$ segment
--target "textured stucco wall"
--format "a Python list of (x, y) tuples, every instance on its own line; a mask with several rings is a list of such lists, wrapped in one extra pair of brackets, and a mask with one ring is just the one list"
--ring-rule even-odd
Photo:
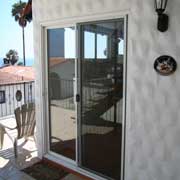
[[(127, 10), (129, 16), (128, 27), (128, 54), (127, 77), (127, 92), (126, 147), (126, 171), (125, 180), (180, 180), (180, 113), (179, 109), (180, 101), (180, 72), (179, 67), (173, 75), (166, 77), (159, 76), (153, 69), (154, 59), (159, 56), (165, 54), (173, 56), (179, 65), (180, 59), (180, 38), (179, 34), (180, 30), (180, 0), (172, 0), (168, 2), (167, 12), (170, 17), (170, 23), (169, 30), (165, 33), (161, 33), (156, 30), (156, 26), (157, 18), (154, 9), (154, 0), (65, 0), (33, 0), (34, 26), (35, 53), (37, 72), (37, 85), (41, 86), (42, 81), (40, 72), (42, 71), (40, 53), (40, 29), (39, 22), (48, 20), (52, 21), (68, 17), (82, 16), (108, 12), (122, 11)], [(42, 93), (37, 87), (36, 96), (38, 128), (41, 133), (41, 121), (38, 119), (42, 119), (41, 108)], [(39, 138), (39, 149), (41, 146), (42, 139)]]

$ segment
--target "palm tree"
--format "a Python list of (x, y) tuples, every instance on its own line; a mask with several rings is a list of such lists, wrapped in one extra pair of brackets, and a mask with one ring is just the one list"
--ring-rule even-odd
[(4, 64), (8, 64), (9, 66), (9, 64), (14, 65), (18, 60), (19, 59), (18, 52), (15, 50), (10, 49), (6, 54), (6, 57), (2, 60), (4, 60)]
[(31, 22), (32, 18), (28, 18), (28, 17), (23, 15), (23, 11), (25, 8), (27, 4), (26, 2), (21, 2), (21, 0), (17, 3), (13, 4), (11, 14), (12, 12), (12, 16), (15, 18), (15, 22), (16, 20), (19, 24), (21, 28), (22, 26), (22, 31), (23, 47), (23, 58), (24, 66), (26, 65), (25, 54), (25, 39), (24, 28), (26, 27), (27, 23), (27, 22)]

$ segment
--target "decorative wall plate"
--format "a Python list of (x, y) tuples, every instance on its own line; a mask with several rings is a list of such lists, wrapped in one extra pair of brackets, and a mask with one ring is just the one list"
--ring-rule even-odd
[(22, 92), (19, 90), (17, 90), (16, 95), (16, 99), (17, 101), (21, 101), (22, 99)]
[(177, 64), (173, 57), (165, 55), (163, 56), (161, 56), (156, 59), (154, 63), (154, 68), (156, 71), (158, 73), (165, 76), (169, 75), (175, 72), (176, 68), (177, 68)]

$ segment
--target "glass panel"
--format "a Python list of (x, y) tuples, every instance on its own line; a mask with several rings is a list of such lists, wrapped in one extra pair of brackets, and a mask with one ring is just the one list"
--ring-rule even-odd
[[(118, 180), (119, 178), (120, 180), (121, 160), (122, 122), (123, 102), (123, 69), (124, 57), (123, 53), (124, 51), (123, 47), (124, 41), (124, 19), (107, 21), (106, 21), (89, 24), (80, 25), (81, 33), (81, 51), (84, 52), (88, 51), (95, 52), (96, 58), (92, 61), (82, 54), (81, 55), (81, 103), (81, 117), (80, 140), (80, 160), (79, 164), (82, 167), (103, 176)], [(94, 41), (94, 36), (89, 37), (85, 36), (88, 32), (97, 35), (97, 39), (95, 38), (97, 45), (93, 46), (86, 46), (87, 42)]]
[(84, 48), (85, 52), (85, 58), (94, 59), (95, 57), (95, 48), (94, 50), (95, 46), (95, 34), (90, 32), (85, 31), (84, 33), (85, 35), (85, 50)]
[(107, 57), (107, 35), (105, 35), (97, 34), (97, 58), (102, 59), (106, 59)]
[(48, 68), (49, 74), (48, 72), (49, 86), (49, 110), (50, 118), (49, 116), (50, 122), (50, 150), (54, 152), (69, 158), (75, 160), (76, 128), (76, 119), (74, 97), (74, 88), (75, 82), (74, 84), (75, 72), (75, 29), (71, 27), (70, 28), (66, 28), (52, 29), (48, 30)]
[(124, 53), (124, 40), (121, 39), (118, 45), (119, 45), (118, 54), (119, 55), (123, 55)]

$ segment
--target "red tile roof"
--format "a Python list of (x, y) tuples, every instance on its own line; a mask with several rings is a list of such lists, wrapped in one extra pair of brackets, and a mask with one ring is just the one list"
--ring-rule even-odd
[(49, 59), (49, 63), (50, 67), (53, 67), (59, 64), (61, 64), (67, 61), (66, 60), (65, 58), (57, 57), (52, 57)]
[(32, 67), (16, 66), (4, 66), (6, 67), (1, 67), (0, 70), (0, 85), (5, 84), (19, 83), (24, 82), (34, 81), (35, 79), (35, 75), (34, 68)]

